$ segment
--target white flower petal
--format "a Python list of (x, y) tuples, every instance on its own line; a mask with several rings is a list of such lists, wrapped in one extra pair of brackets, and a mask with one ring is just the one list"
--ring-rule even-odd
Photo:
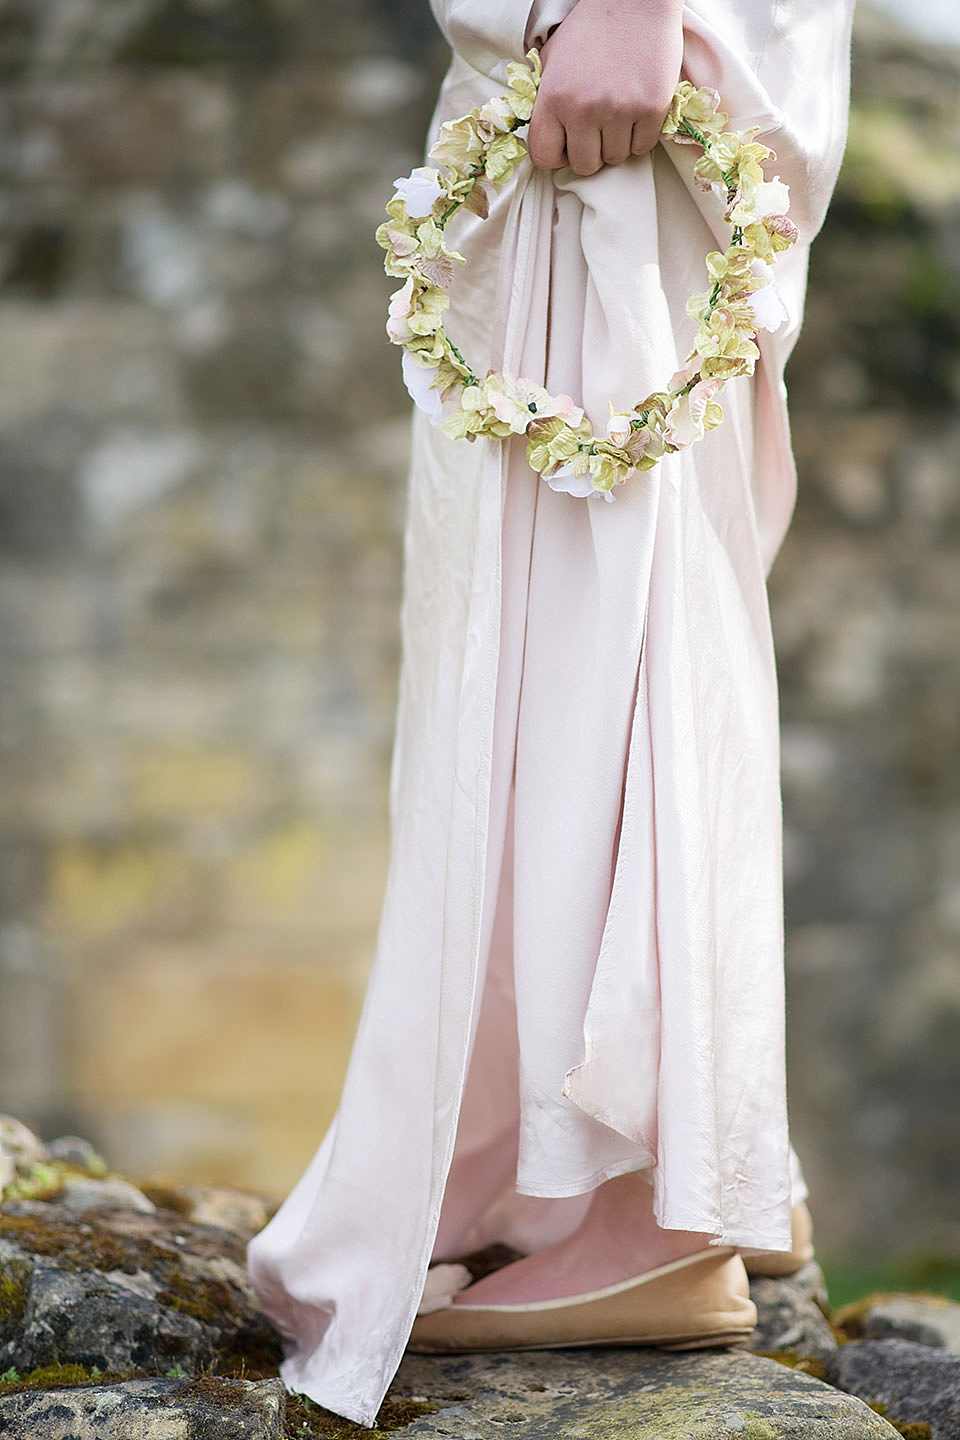
[(394, 184), (397, 195), (405, 202), (408, 216), (415, 219), (428, 218), (432, 213), (434, 203), (444, 192), (438, 181), (438, 172), (434, 169), (421, 166), (412, 171), (409, 177), (402, 177), (395, 180)]
[(681, 450), (703, 437), (703, 426), (697, 424), (691, 412), (690, 394), (686, 394), (680, 401), (670, 414), (664, 433), (668, 442)]
[(607, 436), (611, 443), (621, 448), (625, 446), (631, 437), (631, 417), (624, 413), (612, 412), (608, 423)]
[(600, 492), (593, 485), (591, 476), (587, 473), (580, 476), (574, 475), (572, 464), (568, 464), (559, 468), (554, 474), (543, 477), (548, 486), (557, 493), (565, 493), (577, 498), (586, 498), (602, 494), (605, 500), (612, 502), (614, 497), (611, 491)]
[(386, 328), (388, 336), (394, 343), (403, 344), (413, 336), (408, 323), (411, 312), (413, 295), (413, 280), (412, 275), (390, 298)]
[(432, 1266), (428, 1270), (422, 1296), (417, 1315), (427, 1315), (448, 1307), (454, 1295), (468, 1286), (472, 1281), (471, 1272), (462, 1264), (443, 1263)]
[(409, 351), (404, 350), (401, 359), (402, 376), (407, 390), (418, 409), (427, 415), (433, 425), (438, 425), (442, 417), (442, 400), (440, 390), (431, 387), (437, 370), (420, 365)]
[(788, 312), (775, 282), (772, 267), (761, 259), (755, 258), (751, 263), (751, 270), (755, 277), (764, 281), (764, 289), (752, 292), (748, 297), (748, 303), (753, 311), (758, 326), (770, 332), (776, 331), (788, 318)]
[(758, 217), (786, 214), (789, 209), (789, 188), (778, 176), (771, 180), (760, 182), (756, 187), (751, 208)]
[(788, 318), (788, 312), (776, 287), (770, 286), (748, 296), (748, 302), (755, 316), (759, 327), (769, 332), (776, 332)]

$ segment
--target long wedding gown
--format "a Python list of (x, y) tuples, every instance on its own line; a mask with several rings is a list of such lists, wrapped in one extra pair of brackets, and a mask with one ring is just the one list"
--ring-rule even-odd
[[(789, 1249), (790, 1206), (805, 1193), (788, 1141), (783, 1054), (781, 829), (776, 681), (765, 578), (789, 521), (796, 490), (781, 372), (801, 322), (808, 245), (822, 221), (845, 139), (851, 0), (694, 0), (684, 9), (686, 77), (719, 90), (734, 129), (756, 124), (774, 149), (802, 238), (775, 272), (791, 320), (764, 341), (756, 376), (727, 386), (722, 427), (619, 489), (614, 503), (553, 493), (526, 465), (522, 442), (453, 442), (416, 414), (406, 536), (400, 692), (391, 789), (391, 862), (374, 967), (338, 1113), (307, 1171), (248, 1251), (251, 1281), (285, 1341), (284, 1383), (357, 1422), (371, 1424), (405, 1347), (429, 1263), (498, 1239), (532, 1251), (573, 1230), (599, 1182), (630, 1169), (649, 1173), (658, 1224), (757, 1249)], [(523, 167), (497, 197), (487, 222), (461, 215), (454, 241), (470, 262), (455, 284), (447, 329), (476, 369), (507, 369), (581, 401), (595, 424), (667, 382), (693, 339), (684, 301), (704, 285), (704, 255), (728, 239), (720, 203), (692, 183), (693, 149), (669, 145), (586, 178)], [(574, 7), (565, 0), (433, 0), (454, 55), (431, 129), (498, 93), (506, 64)]]

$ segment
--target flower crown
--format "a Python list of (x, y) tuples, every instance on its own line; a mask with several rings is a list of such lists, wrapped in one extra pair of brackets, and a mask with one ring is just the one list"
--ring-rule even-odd
[(702, 150), (693, 170), (696, 183), (722, 201), (732, 233), (728, 248), (706, 256), (709, 289), (688, 299), (686, 311), (698, 325), (691, 356), (663, 390), (646, 396), (625, 412), (611, 410), (605, 439), (597, 435), (582, 410), (567, 395), (552, 396), (536, 383), (495, 370), (480, 379), (447, 335), (443, 323), (455, 263), (465, 264), (464, 256), (446, 246), (445, 230), (461, 206), (485, 220), (490, 203), (483, 181), (503, 185), (528, 151), (517, 131), (530, 121), (541, 76), (540, 52), (531, 49), (524, 63), (508, 64), (509, 89), (459, 119), (446, 122), (428, 155), (440, 168), (420, 167), (398, 181), (376, 238), (386, 252), (385, 272), (405, 280), (391, 298), (386, 329), (391, 341), (403, 347), (403, 377), (415, 404), (453, 438), (526, 436), (528, 463), (555, 489), (580, 496), (602, 492), (606, 498), (635, 471), (650, 470), (665, 455), (684, 449), (723, 421), (718, 396), (730, 378), (754, 373), (758, 330), (776, 330), (787, 314), (772, 280), (772, 262), (799, 237), (788, 215), (789, 191), (780, 178), (766, 179), (761, 165), (775, 154), (754, 139), (758, 129), (729, 133), (717, 92), (680, 82), (661, 135)]

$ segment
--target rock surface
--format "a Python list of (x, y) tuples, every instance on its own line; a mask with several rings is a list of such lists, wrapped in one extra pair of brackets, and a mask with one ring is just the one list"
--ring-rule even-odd
[(826, 1376), (831, 1384), (872, 1404), (881, 1404), (891, 1419), (901, 1424), (926, 1423), (934, 1440), (956, 1440), (960, 1435), (960, 1358), (935, 1348), (903, 1340), (887, 1339), (849, 1342), (825, 1361)]
[[(282, 1345), (258, 1306), (246, 1273), (246, 1239), (272, 1209), (268, 1197), (216, 1185), (133, 1182), (109, 1171), (106, 1161), (76, 1136), (49, 1147), (12, 1118), (1, 1118), (0, 1138), (14, 1173), (0, 1206), (0, 1440), (349, 1440), (360, 1440), (369, 1432), (286, 1390), (278, 1376)], [(377, 1419), (377, 1431), (435, 1439), (491, 1440), (506, 1428), (521, 1440), (731, 1440), (891, 1440), (897, 1431), (861, 1401), (879, 1401), (895, 1419), (930, 1420), (936, 1440), (955, 1437), (960, 1360), (939, 1349), (892, 1341), (850, 1343), (838, 1350), (824, 1311), (828, 1304), (822, 1272), (812, 1263), (788, 1279), (754, 1277), (750, 1285), (761, 1317), (752, 1348), (778, 1353), (783, 1363), (741, 1350), (676, 1353), (607, 1349), (444, 1357), (410, 1356), (404, 1360)], [(904, 1309), (889, 1301), (862, 1307), (868, 1321), (919, 1325), (921, 1311), (932, 1337), (935, 1320), (947, 1328), (959, 1307), (915, 1299)], [(472, 1273), (481, 1274), (512, 1258), (501, 1246), (471, 1256)], [(826, 1366), (834, 1386), (805, 1372), (810, 1365)], [(23, 1186), (45, 1198), (21, 1198)]]
[(14, 1167), (26, 1166), (48, 1159), (50, 1153), (44, 1143), (30, 1128), (13, 1116), (0, 1114), (0, 1154)]
[(89, 1386), (48, 1391), (25, 1391), (0, 1399), (0, 1435), (7, 1440), (202, 1440), (280, 1440), (284, 1434), (285, 1390), (279, 1379), (255, 1383), (217, 1378), (192, 1381), (169, 1379), (136, 1380), (108, 1386)]
[(108, 1177), (101, 1179), (85, 1176), (66, 1176), (61, 1191), (54, 1197), (57, 1204), (79, 1212), (107, 1207), (129, 1209), (142, 1213), (154, 1213), (156, 1208), (137, 1186), (119, 1177)]
[(197, 1225), (169, 1212), (149, 1215), (126, 1209), (106, 1208), (78, 1214), (51, 1202), (23, 1201), (0, 1205), (0, 1286), (4, 1301), (0, 1316), (0, 1373), (11, 1366), (20, 1372), (64, 1362), (113, 1370), (210, 1366), (223, 1355), (247, 1356), (269, 1364), (279, 1352), (276, 1337), (259, 1310), (246, 1274), (243, 1242), (228, 1231)]
[(749, 1350), (766, 1353), (788, 1350), (804, 1357), (823, 1358), (837, 1348), (837, 1341), (821, 1306), (826, 1303), (826, 1287), (820, 1267), (812, 1263), (790, 1278), (751, 1277), (750, 1292), (758, 1311), (758, 1325), (749, 1342)]
[(152, 1195), (161, 1204), (165, 1203), (184, 1214), (192, 1222), (227, 1229), (248, 1239), (265, 1226), (276, 1205), (265, 1196), (224, 1186), (207, 1185), (197, 1182), (186, 1182), (173, 1187), (156, 1187)]
[(507, 1432), (517, 1440), (650, 1440), (824, 1440), (894, 1440), (893, 1427), (867, 1407), (807, 1375), (744, 1352), (661, 1353), (636, 1350), (585, 1350), (440, 1358), (408, 1355), (401, 1365), (396, 1384), (439, 1405), (438, 1411), (410, 1425), (403, 1434), (432, 1440), (455, 1435), (460, 1440), (490, 1440)]
[(880, 1299), (864, 1312), (862, 1323), (862, 1338), (869, 1340), (897, 1338), (931, 1347), (942, 1348), (955, 1355), (960, 1355), (960, 1305), (936, 1296), (894, 1295)]

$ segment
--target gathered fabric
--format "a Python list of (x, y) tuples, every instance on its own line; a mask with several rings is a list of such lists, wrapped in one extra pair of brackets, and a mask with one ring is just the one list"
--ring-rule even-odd
[[(788, 1137), (784, 1068), (782, 868), (777, 685), (765, 578), (788, 525), (796, 492), (782, 373), (802, 317), (808, 245), (822, 222), (845, 140), (852, 0), (698, 0), (684, 8), (685, 78), (718, 91), (735, 130), (755, 125), (778, 157), (768, 168), (787, 182), (801, 241), (775, 267), (789, 322), (762, 340), (757, 374), (726, 386), (722, 426), (618, 489), (613, 503), (555, 493), (526, 465), (523, 440), (456, 442), (415, 415), (406, 528), (401, 673), (391, 784), (391, 860), (373, 969), (339, 1109), (307, 1171), (247, 1251), (251, 1283), (285, 1342), (284, 1383), (356, 1422), (371, 1425), (408, 1339), (430, 1264), (495, 1240), (534, 1250), (571, 1232), (600, 1182), (631, 1169), (648, 1175), (658, 1224), (752, 1249), (789, 1250), (791, 1206), (805, 1193)], [(607, 415), (664, 386), (688, 353), (694, 330), (685, 299), (704, 286), (704, 256), (727, 242), (721, 202), (694, 184), (692, 147), (666, 145), (587, 177), (523, 166), (493, 200), (489, 219), (459, 215), (452, 238), (469, 263), (454, 281), (446, 330), (479, 372), (499, 368), (574, 397), (601, 431)], [(454, 54), (430, 131), (496, 94), (506, 67), (574, 7), (570, 0), (433, 0)]]

